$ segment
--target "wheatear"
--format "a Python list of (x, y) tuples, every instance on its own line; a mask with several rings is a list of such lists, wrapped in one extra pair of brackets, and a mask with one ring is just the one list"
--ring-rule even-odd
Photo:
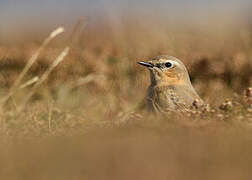
[(186, 68), (182, 62), (178, 59), (174, 57), (165, 55), (160, 55), (162, 56), (158, 56), (147, 62), (137, 62), (141, 65), (145, 66), (149, 69), (150, 73), (150, 79), (151, 83), (147, 91), (146, 99), (147, 105), (148, 110), (152, 110), (156, 112), (176, 111), (180, 111), (184, 112), (188, 110), (192, 107), (195, 102), (199, 105), (203, 105), (203, 102), (194, 89), (191, 83), (188, 72)]

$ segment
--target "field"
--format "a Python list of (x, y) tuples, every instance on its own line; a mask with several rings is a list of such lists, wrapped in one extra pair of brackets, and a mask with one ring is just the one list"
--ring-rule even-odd
[[(0, 179), (7, 179), (193, 179), (248, 179), (252, 177), (250, 169), (252, 162), (251, 156), (252, 148), (252, 88), (252, 48), (252, 27), (249, 23), (216, 25), (212, 23), (195, 26), (176, 24), (170, 25), (156, 22), (155, 26), (146, 20), (143, 22), (138, 19), (130, 19), (121, 24), (112, 26), (105, 22), (100, 22), (94, 25), (87, 25), (83, 28), (81, 23), (74, 28), (70, 28), (56, 37), (40, 52), (39, 56), (20, 82), (18, 87), (14, 86), (16, 81), (20, 76), (30, 58), (34, 56), (50, 33), (49, 29), (16, 39), (5, 39), (0, 37), (0, 80), (1, 109), (0, 130), (1, 137), (0, 160)], [(171, 114), (167, 116), (151, 114), (145, 111), (144, 102), (145, 93), (149, 83), (149, 72), (136, 63), (140, 60), (147, 60), (162, 53), (177, 57), (183, 61), (188, 69), (194, 87), (205, 102), (210, 106), (206, 109), (195, 109), (185, 115)], [(62, 61), (49, 73), (51, 65), (67, 45), (71, 49)], [(35, 79), (34, 83), (25, 83)], [(45, 76), (44, 82), (40, 81)]]

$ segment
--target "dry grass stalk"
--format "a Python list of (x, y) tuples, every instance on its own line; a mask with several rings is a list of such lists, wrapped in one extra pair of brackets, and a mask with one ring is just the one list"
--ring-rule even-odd
[(38, 81), (39, 80), (38, 76), (35, 76), (35, 77), (30, 80), (29, 80), (21, 85), (20, 84), (19, 89), (23, 89), (32, 84)]
[(68, 55), (70, 48), (68, 47), (66, 47), (56, 59), (50, 66), (48, 70), (44, 73), (34, 86), (32, 88), (30, 92), (25, 98), (21, 105), (19, 106), (18, 111), (20, 112), (24, 107), (32, 96), (36, 91), (39, 86), (47, 79), (49, 75), (52, 71), (60, 62), (64, 60), (64, 58)]
[(84, 18), (79, 19), (75, 25), (72, 32), (69, 37), (67, 41), (68, 45), (69, 43), (71, 48), (76, 48), (76, 45), (78, 45), (77, 42), (78, 44), (77, 40), (79, 40), (82, 32), (84, 28), (85, 28), (88, 23), (88, 21), (87, 17), (82, 17)]
[(105, 79), (106, 78), (105, 75), (96, 73), (94, 73), (87, 75), (87, 76), (79, 78), (76, 82), (76, 84), (72, 87), (74, 88), (87, 84), (87, 83), (99, 80), (101, 80), (101, 81)]
[(64, 28), (60, 27), (58, 28), (52, 32), (51, 33), (44, 41), (40, 47), (33, 55), (28, 61), (25, 67), (14, 83), (9, 92), (6, 96), (1, 99), (0, 103), (0, 107), (2, 107), (5, 103), (16, 91), (23, 78), (28, 71), (35, 62), (43, 49), (52, 41), (55, 37), (63, 32), (64, 32)]

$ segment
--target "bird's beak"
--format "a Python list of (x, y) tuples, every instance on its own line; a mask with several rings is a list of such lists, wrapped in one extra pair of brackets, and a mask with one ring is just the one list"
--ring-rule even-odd
[(152, 69), (153, 65), (150, 63), (144, 62), (140, 61), (140, 62), (137, 63), (139, 64), (147, 67), (151, 67)]

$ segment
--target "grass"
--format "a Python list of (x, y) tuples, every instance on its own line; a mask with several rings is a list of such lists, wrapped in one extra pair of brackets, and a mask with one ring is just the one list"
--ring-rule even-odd
[[(112, 27), (103, 23), (96, 26), (87, 27), (83, 33), (78, 32), (78, 38), (67, 44), (62, 36), (54, 39), (53, 32), (47, 41), (39, 43), (38, 39), (31, 39), (11, 45), (7, 43), (0, 46), (0, 77), (1, 113), (0, 132), (2, 139), (2, 144), (6, 144), (6, 149), (0, 149), (0, 158), (4, 159), (0, 169), (0, 178), (7, 179), (61, 179), (83, 178), (92, 179), (130, 179), (137, 177), (141, 179), (152, 179), (156, 177), (163, 179), (171, 177), (178, 179), (205, 177), (219, 179), (234, 179), (251, 178), (249, 154), (252, 149), (251, 141), (252, 119), (252, 92), (249, 88), (252, 84), (251, 76), (252, 72), (252, 42), (251, 27), (244, 25), (238, 27), (243, 28), (240, 32), (237, 26), (222, 28), (217, 30), (210, 27), (204, 30), (196, 29), (191, 27), (162, 25), (157, 28), (147, 28), (145, 22), (136, 23), (132, 19), (122, 27)], [(167, 54), (177, 57), (183, 61), (188, 69), (194, 86), (204, 101), (209, 104), (209, 109), (194, 109), (185, 115), (170, 114), (169, 116), (156, 116), (144, 111), (144, 96), (149, 83), (149, 73), (135, 62), (146, 59), (162, 54)], [(122, 173), (125, 178), (120, 178)], [(31, 167), (34, 171), (30, 172)]]

